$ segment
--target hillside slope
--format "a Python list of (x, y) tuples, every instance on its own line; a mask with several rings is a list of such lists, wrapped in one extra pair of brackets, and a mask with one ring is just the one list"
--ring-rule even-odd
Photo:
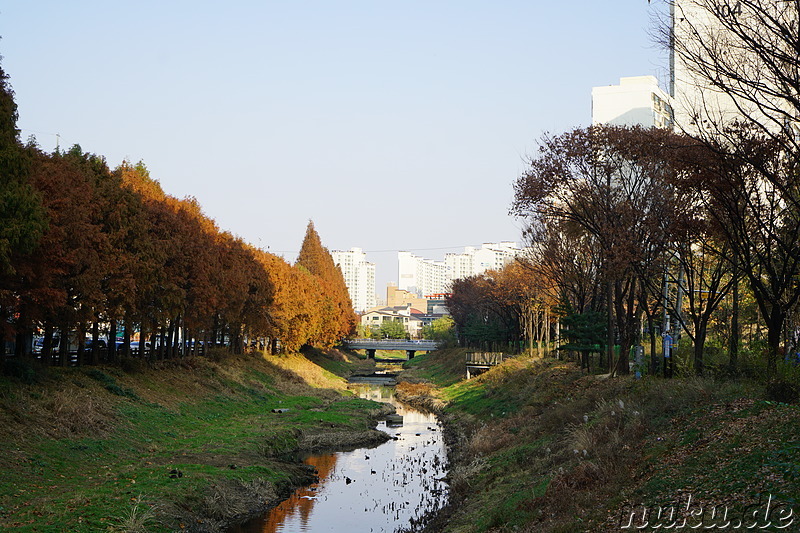
[(323, 442), (327, 445), (370, 443), (385, 439), (387, 435), (373, 430), (376, 417), (386, 412), (385, 406), (351, 396), (343, 380), (298, 355), (263, 358), (258, 356), (185, 359), (153, 367), (129, 363), (125, 369), (110, 367), (41, 369), (29, 365), (16, 374), (26, 379), (0, 378), (0, 530), (29, 531), (129, 531), (216, 530), (223, 525), (273, 504), (292, 488), (313, 479), (313, 473), (295, 461), (295, 454)]
[[(780, 526), (800, 528), (797, 503), (800, 492), (800, 408), (762, 399), (759, 389), (745, 382), (694, 379), (646, 379), (589, 377), (572, 364), (553, 360), (513, 359), (470, 381), (459, 381), (463, 366), (463, 350), (449, 350), (415, 358), (404, 375), (409, 381), (433, 380), (426, 393), (436, 396), (455, 442), (450, 478), (454, 498), (451, 506), (430, 529), (451, 532), (508, 531), (562, 532), (622, 531), (626, 523), (644, 530), (682, 525), (665, 519), (670, 508), (675, 508), (675, 519), (687, 517), (685, 526), (726, 527), (720, 513), (727, 508), (730, 527), (748, 513), (760, 512), (758, 520), (749, 516), (742, 526), (754, 523), (776, 532)], [(420, 393), (426, 385), (400, 384), (400, 389)]]

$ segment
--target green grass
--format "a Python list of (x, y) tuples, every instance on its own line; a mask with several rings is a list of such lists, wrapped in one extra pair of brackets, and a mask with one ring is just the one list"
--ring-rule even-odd
[[(295, 449), (301, 432), (332, 428), (361, 430), (367, 427), (371, 409), (378, 407), (376, 403), (285, 381), (285, 375), (272, 373), (270, 365), (236, 362), (236, 368), (218, 368), (201, 361), (195, 370), (178, 369), (114, 375), (115, 369), (53, 370), (48, 382), (30, 387), (6, 380), (0, 388), (0, 422), (6, 422), (0, 445), (0, 528), (23, 532), (58, 531), (85, 532), (106, 530), (120, 524), (141, 497), (141, 509), (166, 502), (183, 506), (200, 500), (205, 489), (215, 480), (268, 480), (280, 486), (296, 482), (292, 465), (273, 459)], [(60, 427), (59, 406), (47, 402), (56, 393), (67, 400), (75, 395), (75, 413), (83, 409), (101, 409), (112, 420), (96, 431), (89, 428), (77, 435), (58, 436), (69, 432)], [(169, 531), (178, 524), (150, 524), (153, 531)], [(26, 432), (26, 424), (53, 425)], [(182, 477), (169, 477), (172, 469), (181, 471)], [(85, 398), (93, 398), (98, 405), (85, 405)], [(275, 408), (288, 409), (285, 413), (272, 413)]]
[(799, 407), (763, 400), (763, 390), (749, 382), (691, 378), (674, 379), (618, 377), (587, 376), (572, 365), (550, 360), (541, 361), (524, 357), (514, 358), (469, 381), (459, 379), (464, 355), (453, 349), (416, 358), (404, 365), (407, 376), (439, 386), (433, 393), (446, 402), (444, 414), (461, 436), (451, 476), (457, 504), (443, 531), (463, 533), (524, 530), (569, 533), (616, 530), (609, 520), (630, 504), (657, 506), (689, 492), (708, 503), (755, 504), (770, 494), (796, 506), (800, 492), (800, 412)]
[(403, 364), (404, 376), (427, 380), (440, 387), (445, 387), (455, 384), (466, 377), (465, 359), (466, 349), (445, 349), (417, 355)]

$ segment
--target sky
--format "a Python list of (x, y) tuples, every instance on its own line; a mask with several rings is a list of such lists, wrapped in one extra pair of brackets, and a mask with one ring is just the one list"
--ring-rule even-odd
[(654, 75), (665, 84), (667, 59), (652, 39), (653, 17), (664, 3), (633, 0), (550, 2), (536, 0), (282, 1), (70, 1), (6, 0), (0, 3), (0, 56), (15, 93), (23, 141), (33, 134), (46, 152), (79, 144), (83, 150), (105, 156), (112, 169), (124, 160), (144, 163), (166, 192), (180, 198), (193, 195), (220, 228), (293, 262), (310, 219), (329, 250), (361, 247), (377, 268), (378, 295), (384, 295), (386, 282), (397, 280), (397, 250), (407, 250), (434, 260), (483, 242), (521, 241), (522, 221), (509, 216), (514, 184), (545, 133), (556, 134), (591, 124), (591, 87), (616, 84), (622, 76)]

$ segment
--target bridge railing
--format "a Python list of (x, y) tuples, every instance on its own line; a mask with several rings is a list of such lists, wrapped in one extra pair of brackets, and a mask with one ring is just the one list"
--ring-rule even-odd
[(503, 353), (495, 352), (468, 352), (466, 355), (466, 365), (485, 366), (494, 366), (503, 362), (509, 356)]
[(349, 347), (362, 346), (380, 347), (385, 346), (401, 346), (408, 349), (413, 349), (416, 347), (420, 349), (435, 348), (438, 346), (438, 342), (433, 340), (414, 340), (392, 339), (353, 339), (344, 341), (342, 344)]

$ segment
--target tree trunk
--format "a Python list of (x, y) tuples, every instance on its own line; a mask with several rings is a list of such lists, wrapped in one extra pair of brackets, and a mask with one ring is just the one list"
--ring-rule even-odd
[(173, 337), (170, 341), (171, 353), (171, 358), (175, 359), (178, 355), (178, 345), (180, 334), (181, 315), (178, 315), (174, 321), (174, 327), (172, 327), (172, 333)]
[(53, 328), (49, 321), (46, 321), (44, 328), (44, 334), (40, 356), (41, 354), (41, 361), (43, 365), (49, 366), (51, 363), (51, 356), (53, 336)]
[(161, 361), (167, 357), (166, 348), (167, 330), (166, 326), (162, 324), (160, 331), (160, 338), (158, 346), (158, 357)]
[(766, 322), (768, 346), (767, 354), (767, 379), (770, 380), (775, 377), (777, 370), (777, 362), (780, 352), (780, 347), (781, 335), (786, 315), (779, 305), (774, 305), (769, 316), (764, 317)]
[(654, 316), (647, 302), (645, 294), (642, 294), (642, 307), (644, 310), (649, 333), (650, 345), (650, 356), (649, 371), (650, 375), (656, 375), (658, 370), (658, 360), (656, 352), (656, 339), (654, 329)]
[(698, 376), (702, 376), (704, 372), (704, 345), (707, 333), (707, 322), (699, 320), (695, 323), (694, 346), (694, 360), (695, 372)]
[(3, 306), (0, 306), (0, 375), (2, 375), (4, 370), (5, 363), (6, 357), (6, 330), (5, 326), (7, 322), (5, 314), (5, 310)]
[(613, 293), (614, 288), (610, 280), (607, 284), (607, 303), (606, 301), (607, 309), (607, 358), (607, 368), (610, 374), (612, 372), (614, 341), (614, 331), (613, 300), (614, 302)]
[(66, 326), (62, 326), (60, 330), (59, 355), (59, 362), (60, 366), (64, 367), (68, 366), (69, 360), (69, 330)]
[[(732, 375), (736, 374), (738, 370), (738, 355), (740, 339), (739, 322), (739, 278), (733, 283), (732, 298), (731, 331), (730, 337), (729, 354), (729, 370)], [(738, 277), (738, 260), (736, 255), (734, 255), (734, 264), (733, 273), (734, 277)]]
[(550, 340), (551, 342), (550, 333), (551, 333), (550, 328), (550, 308), (545, 306), (545, 352), (546, 354), (550, 352)]
[(96, 316), (92, 323), (92, 346), (90, 356), (90, 365), (97, 365), (99, 361), (99, 321)]
[(124, 322), (123, 333), (122, 354), (127, 357), (131, 357), (131, 332), (129, 316), (130, 315), (126, 314)]
[(85, 328), (85, 324), (82, 320), (78, 325), (77, 333), (78, 341), (77, 351), (76, 358), (76, 366), (80, 367), (83, 365), (85, 357), (85, 339), (86, 333)]
[(116, 319), (110, 319), (110, 327), (107, 348), (108, 352), (107, 361), (108, 363), (112, 364), (116, 363), (117, 358), (116, 341), (117, 327), (117, 323)]
[(174, 355), (172, 350), (173, 336), (175, 325), (174, 321), (170, 321), (168, 328), (167, 326), (166, 342), (164, 348), (165, 351), (164, 354), (165, 359), (171, 359)]
[(533, 358), (534, 352), (534, 343), (533, 314), (533, 310), (529, 304), (527, 307), (527, 321), (526, 328), (528, 340), (528, 346), (529, 356)]
[[(619, 317), (623, 317), (623, 321), (617, 320), (620, 331), (620, 350), (616, 365), (614, 372), (620, 375), (628, 375), (630, 372), (629, 353), (636, 335), (637, 320), (635, 320), (637, 315), (635, 311), (636, 291), (636, 282), (632, 281), (628, 291), (627, 306), (618, 309)], [(619, 293), (623, 292), (620, 286)]]

